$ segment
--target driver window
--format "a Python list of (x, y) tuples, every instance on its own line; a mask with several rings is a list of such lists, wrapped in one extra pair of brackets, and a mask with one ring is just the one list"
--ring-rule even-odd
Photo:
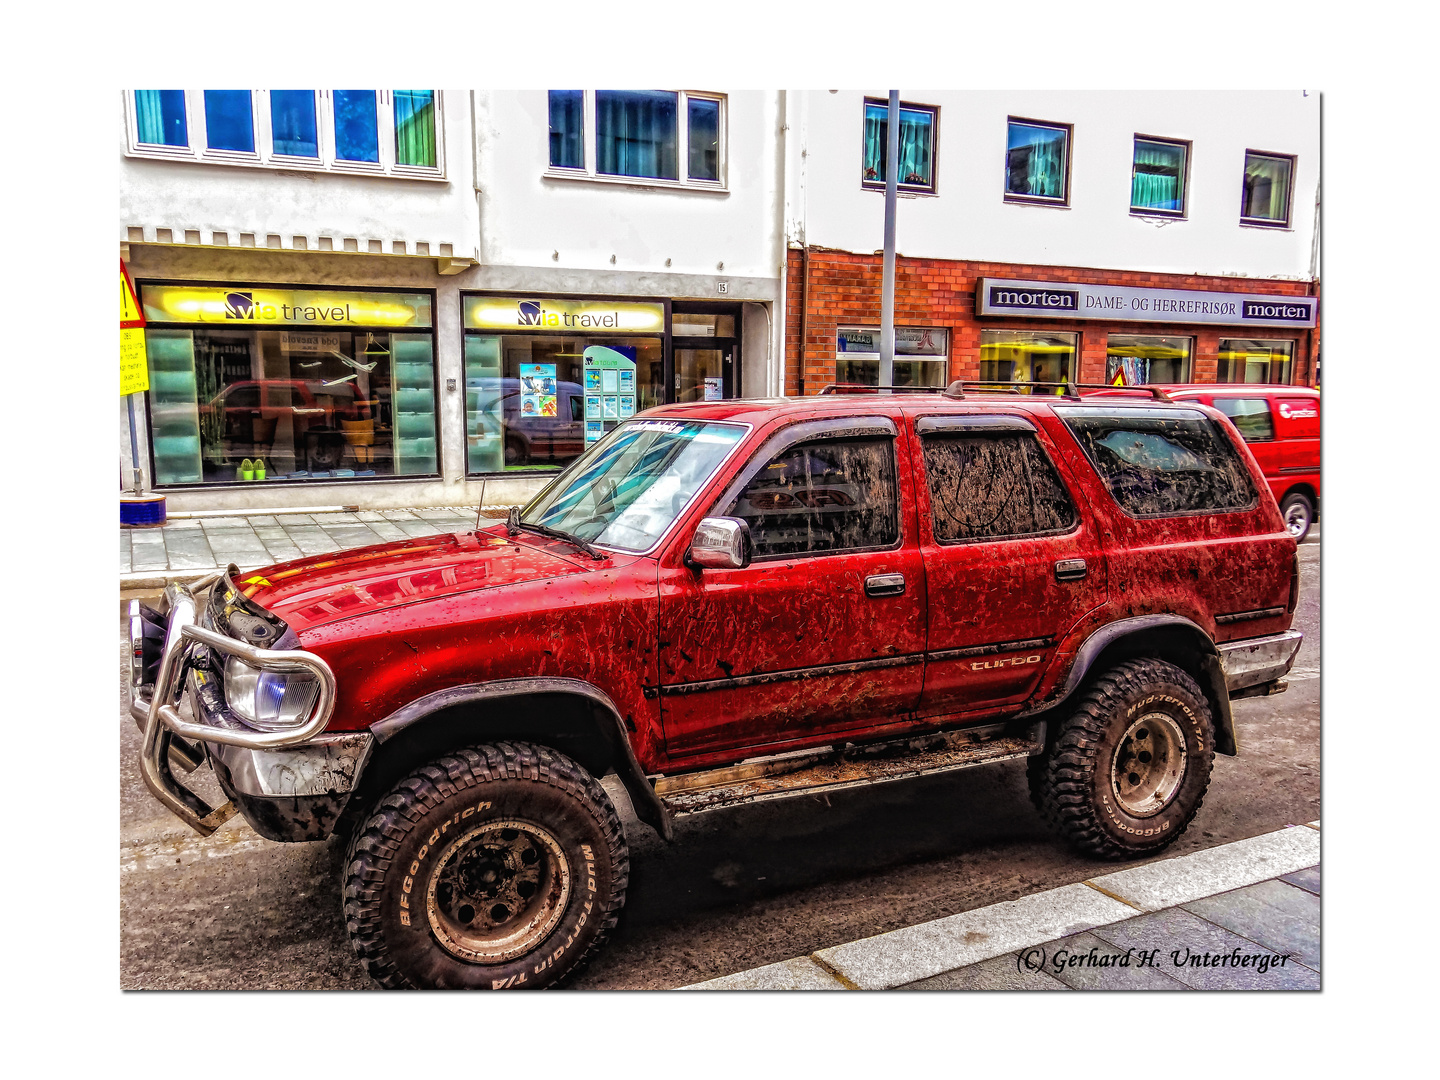
[(823, 553), (892, 547), (899, 539), (894, 443), (892, 438), (825, 439), (799, 443), (780, 452), (755, 474), (722, 514), (746, 520), (752, 534), (754, 557)]

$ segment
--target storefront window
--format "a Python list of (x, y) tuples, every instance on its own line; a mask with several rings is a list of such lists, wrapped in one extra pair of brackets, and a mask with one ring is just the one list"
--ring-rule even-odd
[[(465, 338), (468, 471), (472, 474), (561, 467), (577, 457), (585, 447), (587, 420), (602, 431), (636, 412), (664, 402), (662, 337), (490, 334), (469, 332)], [(597, 392), (586, 396), (586, 351), (598, 345), (634, 363), (633, 373), (614, 369), (614, 388), (604, 387), (600, 371), (593, 372)]]
[(1107, 341), (1106, 383), (1115, 384), (1118, 379), (1121, 385), (1140, 385), (1148, 383), (1185, 383), (1191, 381), (1193, 346), (1193, 338), (1118, 334), (1109, 334)]
[(1077, 333), (1054, 333), (1001, 330), (981, 330), (980, 379), (985, 382), (1006, 383), (1054, 383), (1074, 381), (1079, 338)]
[[(947, 328), (897, 327), (893, 365), (893, 386), (945, 386), (948, 380), (949, 332)], [(836, 382), (843, 384), (879, 385), (880, 330), (876, 328), (842, 328), (837, 329)]]
[(1290, 384), (1292, 380), (1295, 341), (1291, 340), (1222, 339), (1219, 344), (1217, 383), (1251, 383)]
[[(151, 379), (150, 424), (155, 484), (286, 482), (438, 474), (434, 357), (430, 294), (149, 285), (140, 288), (149, 327), (146, 336)], [(311, 328), (322, 313), (331, 326)]]

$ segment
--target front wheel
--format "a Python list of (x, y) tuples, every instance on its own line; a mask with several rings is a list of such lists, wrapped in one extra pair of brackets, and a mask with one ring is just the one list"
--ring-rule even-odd
[(538, 988), (554, 985), (577, 971), (615, 926), (628, 882), (628, 851), (617, 814), (603, 788), (578, 764), (554, 750), (528, 744), (504, 742), (462, 750), (425, 765), (395, 786), (355, 835), (347, 863), (343, 910), (354, 948), (377, 983), (388, 988)]
[(1314, 512), (1313, 504), (1307, 496), (1298, 492), (1292, 492), (1286, 496), (1280, 507), (1287, 529), (1298, 544), (1304, 540), (1313, 522)]
[(1182, 834), (1198, 811), (1208, 786), (1214, 755), (1213, 721), (1208, 703), (1196, 682), (1180, 668), (1157, 659), (1138, 659), (1119, 664), (1099, 676), (1060, 725), (1045, 754), (1030, 758), (1028, 773), (1032, 799), (1046, 821), (1076, 850), (1105, 859), (1133, 859), (1159, 852)]

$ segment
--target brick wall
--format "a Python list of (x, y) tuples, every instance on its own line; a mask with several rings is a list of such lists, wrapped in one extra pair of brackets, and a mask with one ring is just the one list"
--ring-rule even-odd
[[(1194, 275), (1182, 275), (898, 257), (896, 263), (895, 325), (946, 327), (952, 332), (950, 378), (979, 379), (980, 327), (975, 315), (975, 290), (979, 278), (990, 277), (1146, 288), (1185, 289), (1284, 296), (1311, 296), (1309, 283)], [(802, 314), (805, 327), (804, 393), (812, 394), (835, 379), (836, 330), (839, 325), (879, 326), (882, 257), (811, 248), (807, 288), (801, 249), (788, 252), (785, 372), (787, 395), (799, 393)], [(985, 316), (985, 329), (1037, 329), (1080, 333), (1079, 379), (1083, 382), (1104, 382), (1108, 333), (1113, 332), (1195, 337), (1193, 379), (1198, 382), (1215, 381), (1220, 337), (1296, 337), (1294, 383), (1312, 385), (1320, 329), (1294, 331), (1187, 324), (1134, 323)]]

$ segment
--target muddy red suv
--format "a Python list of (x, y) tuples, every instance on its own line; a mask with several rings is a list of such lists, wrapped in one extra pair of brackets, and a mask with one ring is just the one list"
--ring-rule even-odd
[[(324, 555), (166, 592), (163, 611), (132, 607), (133, 713), (145, 730), (142, 771), (156, 798), (203, 834), (237, 810), (266, 838), (294, 841), (349, 834), (343, 905), (354, 947), (374, 979), (387, 987), (549, 986), (575, 971), (615, 924), (629, 883), (626, 837), (600, 777), (616, 773), (639, 818), (669, 839), (675, 816), (1024, 758), (1038, 811), (1071, 845), (1100, 858), (1135, 858), (1158, 852), (1183, 832), (1201, 805), (1215, 753), (1237, 753), (1230, 700), (1280, 691), (1301, 639), (1290, 627), (1298, 593), (1297, 551), (1250, 451), (1216, 410), (1164, 401), (983, 394), (954, 383), (945, 393), (697, 403), (656, 408), (619, 426), (556, 477), (528, 506), (478, 530)], [(231, 802), (213, 809), (180, 783), (174, 770), (210, 765)]]

